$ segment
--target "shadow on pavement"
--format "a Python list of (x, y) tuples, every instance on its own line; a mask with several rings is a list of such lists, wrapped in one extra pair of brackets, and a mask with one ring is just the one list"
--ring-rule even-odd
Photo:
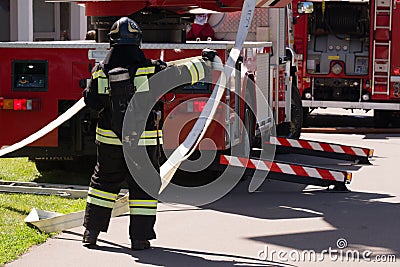
[(247, 193), (247, 182), (243, 182), (230, 193), (223, 198), (202, 208), (251, 217), (269, 220), (309, 218), (321, 218), (332, 226), (333, 230), (326, 231), (306, 232), (302, 233), (300, 224), (298, 233), (281, 235), (276, 235), (272, 232), (267, 236), (256, 236), (249, 238), (266, 244), (274, 244), (300, 250), (310, 249), (321, 251), (330, 247), (336, 248), (336, 241), (340, 238), (345, 238), (350, 247), (364, 247), (372, 248), (376, 251), (388, 251), (400, 257), (400, 204), (386, 202), (395, 196), (385, 194), (357, 192), (337, 193), (319, 189), (307, 190), (300, 192), (266, 192), (269, 182), (264, 182), (263, 186), (255, 193)]
[[(244, 266), (258, 266), (262, 267), (279, 266), (292, 266), (294, 265), (280, 263), (266, 260), (262, 261), (255, 258), (219, 253), (172, 248), (164, 247), (152, 247), (150, 250), (136, 251), (131, 250), (130, 247), (125, 246), (112, 242), (101, 239), (99, 239), (98, 242), (106, 245), (101, 245), (87, 246), (88, 249), (97, 250), (107, 252), (125, 254), (132, 256), (134, 262), (156, 266), (164, 266), (168, 267), (183, 266)], [(81, 237), (83, 235), (72, 231), (71, 231), (64, 231), (64, 233)], [(71, 238), (59, 238), (62, 239), (80, 242), (82, 241)]]

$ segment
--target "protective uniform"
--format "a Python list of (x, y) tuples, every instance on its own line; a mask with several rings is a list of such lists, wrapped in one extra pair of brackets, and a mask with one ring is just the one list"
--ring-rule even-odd
[[(125, 180), (129, 187), (130, 226), (129, 231), (133, 249), (145, 249), (151, 247), (148, 240), (155, 239), (154, 225), (156, 220), (157, 200), (141, 188), (132, 176), (124, 157), (122, 143), (128, 138), (130, 143), (133, 139), (133, 147), (145, 149), (155, 170), (159, 173), (159, 147), (162, 143), (162, 136), (160, 116), (162, 112), (162, 105), (159, 101), (154, 106), (149, 114), (142, 114), (140, 103), (134, 103), (133, 109), (137, 123), (145, 125), (144, 131), (137, 131), (139, 136), (123, 136), (122, 129), (123, 117), (133, 95), (140, 94), (151, 101), (158, 97), (150, 94), (152, 85), (150, 77), (163, 70), (165, 79), (189, 79), (194, 83), (204, 76), (203, 64), (199, 60), (185, 65), (166, 68), (166, 64), (159, 60), (158, 61), (146, 59), (140, 48), (142, 34), (139, 27), (132, 19), (122, 18), (112, 25), (109, 36), (111, 48), (104, 62), (96, 65), (92, 71), (91, 81), (83, 93), (86, 105), (99, 112), (99, 121), (96, 129), (97, 161), (91, 180), (88, 193), (84, 222), (86, 229), (83, 239), (84, 244), (95, 244), (100, 231), (107, 231), (113, 207), (122, 184)], [(128, 82), (133, 84), (132, 92), (129, 86), (123, 88), (127, 90), (116, 93), (113, 84)], [(155, 181), (154, 191), (158, 192), (159, 175), (146, 172), (150, 181)], [(141, 167), (142, 162), (140, 160), (129, 165)], [(163, 80), (163, 76), (159, 75), (158, 84)]]

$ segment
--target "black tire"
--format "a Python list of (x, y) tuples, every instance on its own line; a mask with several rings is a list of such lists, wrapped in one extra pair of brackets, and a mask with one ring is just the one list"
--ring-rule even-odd
[(300, 137), (303, 124), (303, 110), (301, 98), (299, 91), (295, 85), (293, 85), (292, 88), (292, 94), (291, 117), (291, 121), (288, 123), (283, 123), (277, 126), (277, 135), (281, 137), (289, 138), (293, 139), (297, 139)]
[(57, 160), (39, 159), (35, 159), (34, 162), (36, 166), (36, 169), (41, 173), (50, 171), (59, 170), (63, 169), (62, 162), (62, 161)]
[(302, 108), (303, 116), (303, 127), (305, 127), (309, 126), (309, 124), (308, 120), (310, 116), (310, 108), (308, 107), (304, 107)]
[(93, 170), (96, 163), (96, 156), (79, 156), (68, 160), (64, 159), (57, 160), (45, 159), (35, 159), (34, 161), (37, 169), (40, 173), (58, 170), (65, 171), (69, 171), (78, 173), (91, 174)]
[(374, 110), (374, 119), (373, 117), (374, 123), (374, 127), (377, 128), (385, 128), (389, 127), (389, 124), (391, 116), (391, 111), (387, 110)]
[(253, 147), (255, 139), (254, 133), (255, 121), (255, 117), (248, 105), (245, 105), (244, 112), (243, 128), (242, 133), (242, 141), (239, 145), (239, 152), (241, 156), (249, 157), (250, 156), (251, 148)]

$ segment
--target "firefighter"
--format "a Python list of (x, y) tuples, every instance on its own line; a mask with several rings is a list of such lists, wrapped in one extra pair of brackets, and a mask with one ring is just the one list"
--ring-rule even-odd
[[(130, 205), (130, 225), (129, 232), (133, 249), (146, 249), (150, 247), (149, 240), (156, 238), (154, 227), (156, 216), (157, 200), (149, 195), (138, 185), (130, 174), (124, 158), (121, 141), (122, 137), (122, 120), (129, 98), (133, 96), (134, 90), (127, 94), (120, 94), (120, 98), (124, 98), (125, 107), (115, 107), (110, 99), (109, 72), (118, 68), (123, 68), (129, 71), (128, 76), (147, 78), (166, 67), (161, 61), (147, 60), (140, 48), (142, 37), (142, 33), (137, 23), (125, 16), (114, 23), (108, 35), (110, 42), (111, 48), (104, 62), (95, 66), (92, 72), (92, 78), (88, 87), (84, 92), (85, 103), (91, 108), (99, 111), (99, 119), (96, 132), (97, 155), (98, 159), (90, 183), (84, 222), (86, 228), (83, 238), (83, 244), (95, 244), (100, 231), (107, 231), (113, 205), (120, 190), (121, 185), (125, 180), (129, 185)], [(149, 157), (155, 168), (159, 169), (157, 146), (162, 141), (146, 138), (144, 144), (153, 141), (152, 145), (146, 147)], [(151, 136), (160, 137), (161, 133), (153, 135), (153, 131), (161, 131), (155, 127), (159, 118), (150, 113), (146, 129)], [(119, 118), (115, 116), (118, 112), (122, 115)], [(160, 109), (154, 111), (159, 114)]]
[[(121, 184), (126, 180), (129, 189), (130, 224), (129, 231), (132, 250), (150, 249), (150, 240), (157, 238), (154, 229), (156, 218), (158, 188), (160, 183), (159, 170), (160, 146), (162, 142), (161, 122), (162, 103), (157, 102), (147, 115), (142, 113), (141, 105), (155, 100), (158, 96), (151, 95), (152, 89), (152, 80), (156, 80), (156, 86), (162, 85), (169, 86), (169, 81), (183, 79), (194, 83), (204, 76), (204, 61), (189, 62), (180, 66), (166, 67), (165, 63), (160, 60), (151, 60), (146, 58), (140, 47), (142, 40), (142, 32), (137, 23), (129, 18), (123, 17), (113, 24), (108, 35), (111, 47), (104, 61), (93, 68), (91, 80), (83, 94), (87, 106), (99, 112), (99, 120), (96, 130), (97, 162), (90, 182), (84, 220), (85, 231), (83, 237), (83, 245), (95, 245), (100, 232), (107, 232), (113, 206), (120, 190)], [(133, 126), (132, 134), (128, 136), (123, 136), (122, 126), (125, 113), (130, 104), (134, 112), (136, 121)], [(144, 178), (153, 183), (152, 188), (153, 193), (144, 190), (133, 178), (131, 165), (135, 169), (133, 174), (148, 176)], [(128, 164), (123, 152), (126, 143), (135, 150), (133, 154), (142, 156), (132, 160), (133, 164)], [(143, 172), (147, 167), (143, 166), (145, 162), (141, 157), (145, 158), (142, 153), (136, 151), (144, 151), (154, 168), (154, 172), (149, 171)], [(142, 121), (146, 129), (142, 133), (136, 126)], [(129, 102), (133, 96), (146, 96), (138, 101)], [(157, 75), (162, 78), (156, 79)]]

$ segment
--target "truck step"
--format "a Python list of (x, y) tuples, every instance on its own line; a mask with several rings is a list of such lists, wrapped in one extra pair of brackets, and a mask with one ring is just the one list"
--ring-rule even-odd
[(349, 146), (338, 144), (314, 141), (307, 140), (301, 139), (291, 139), (275, 137), (271, 137), (269, 142), (265, 144), (272, 145), (276, 145), (276, 153), (293, 153), (314, 156), (353, 161), (358, 164), (371, 164), (369, 160), (373, 155), (374, 151), (373, 149), (358, 147)]

